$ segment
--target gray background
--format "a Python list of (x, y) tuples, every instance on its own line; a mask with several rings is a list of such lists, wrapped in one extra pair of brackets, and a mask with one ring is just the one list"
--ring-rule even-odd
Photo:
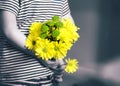
[(69, 2), (72, 15), (76, 24), (76, 25), (80, 27), (79, 33), (81, 37), (75, 44), (72, 48), (68, 53), (67, 57), (73, 58), (77, 58), (79, 61), (79, 68), (77, 72), (73, 74), (70, 74), (64, 73), (64, 80), (61, 84), (61, 86), (120, 86), (120, 0), (68, 0)]
[(77, 72), (73, 74), (64, 74), (64, 80), (62, 84), (61, 82), (61, 86), (120, 86), (120, 77), (119, 79), (120, 73), (120, 27), (120, 0), (68, 0), (69, 2), (72, 15), (76, 24), (76, 25), (80, 27), (79, 33), (81, 37), (75, 44), (69, 52), (67, 57), (76, 58), (79, 60), (79, 68)]

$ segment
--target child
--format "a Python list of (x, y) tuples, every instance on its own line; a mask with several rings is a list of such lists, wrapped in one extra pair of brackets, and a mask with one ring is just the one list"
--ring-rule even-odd
[[(38, 21), (42, 22), (50, 19), (55, 15), (59, 15), (61, 18), (66, 17), (72, 18), (70, 14), (70, 10), (69, 8), (68, 1), (66, 0), (0, 0), (0, 31), (1, 29), (0, 34), (0, 84), (3, 86), (57, 86), (57, 84), (55, 83), (54, 85), (54, 82), (57, 82), (61, 81), (62, 77), (62, 72), (65, 66), (63, 60), (55, 61), (47, 61), (47, 62), (40, 60), (38, 60), (34, 53), (30, 51), (25, 48), (25, 42), (28, 31), (30, 24), (34, 22), (34, 21)], [(55, 78), (54, 79), (54, 74), (56, 77), (56, 75), (59, 77)]]

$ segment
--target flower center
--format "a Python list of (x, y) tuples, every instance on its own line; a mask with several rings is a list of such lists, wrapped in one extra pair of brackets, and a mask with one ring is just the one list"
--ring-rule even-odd
[(69, 62), (69, 66), (73, 66), (73, 63)]
[(35, 45), (37, 43), (34, 41), (32, 41), (32, 45)]
[(56, 51), (59, 51), (59, 47), (54, 47), (55, 52)]
[(45, 46), (43, 49), (44, 54), (45, 53), (47, 53), (47, 48)]

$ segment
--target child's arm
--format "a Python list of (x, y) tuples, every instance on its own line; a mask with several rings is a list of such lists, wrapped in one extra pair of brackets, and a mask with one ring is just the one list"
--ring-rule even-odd
[(12, 13), (8, 11), (2, 10), (1, 11), (1, 19), (2, 25), (1, 23), (2, 27), (2, 30), (4, 34), (9, 40), (10, 41), (16, 45), (16, 47), (18, 47), (24, 50), (26, 48), (24, 47), (26, 38), (24, 34), (21, 33), (18, 29), (16, 21), (16, 16)]
[(0, 25), (2, 25), (1, 29), (2, 29), (3, 34), (5, 35), (9, 42), (11, 42), (12, 45), (22, 50), (23, 51), (28, 52), (26, 53), (30, 52), (23, 46), (25, 46), (25, 42), (26, 38), (25, 35), (20, 32), (17, 26), (16, 18), (15, 14), (12, 13), (8, 11), (4, 10), (0, 10), (0, 15), (1, 23), (0, 21), (1, 24)]

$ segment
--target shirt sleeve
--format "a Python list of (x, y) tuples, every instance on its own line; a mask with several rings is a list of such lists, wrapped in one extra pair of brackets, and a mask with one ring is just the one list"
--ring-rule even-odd
[(14, 13), (17, 17), (17, 15), (19, 11), (19, 0), (0, 0), (0, 9), (6, 10), (11, 12)]
[(63, 0), (63, 8), (62, 12), (63, 16), (68, 15), (66, 14), (70, 13), (70, 9), (69, 5), (68, 0)]

